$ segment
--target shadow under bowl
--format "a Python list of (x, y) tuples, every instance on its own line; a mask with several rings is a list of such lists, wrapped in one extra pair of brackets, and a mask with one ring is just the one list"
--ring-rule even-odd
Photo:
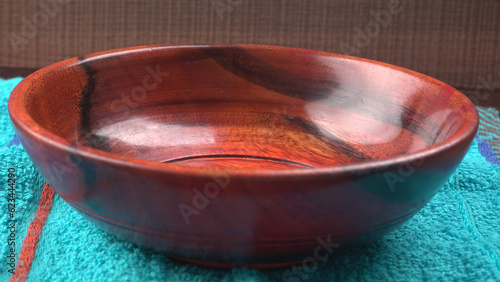
[(212, 266), (234, 266), (265, 267), (297, 262), (306, 257), (323, 258), (341, 244), (351, 245), (375, 240), (400, 225), (423, 207), (442, 186), (458, 165), (471, 144), (478, 126), (478, 116), (474, 106), (464, 95), (448, 85), (427, 76), (385, 63), (317, 51), (257, 45), (175, 45), (137, 47), (103, 52), (66, 60), (44, 68), (26, 78), (14, 89), (9, 101), (9, 112), (21, 142), (37, 168), (61, 197), (97, 226), (119, 237), (191, 262)]

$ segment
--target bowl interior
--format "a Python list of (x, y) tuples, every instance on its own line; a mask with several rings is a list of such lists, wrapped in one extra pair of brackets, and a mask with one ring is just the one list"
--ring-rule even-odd
[(183, 166), (229, 167), (242, 169), (322, 167), (385, 159), (426, 149), (454, 135), (466, 122), (467, 110), (463, 96), (452, 88), (420, 74), (366, 60), (361, 60), (330, 54), (296, 49), (256, 46), (198, 46), (168, 47), (164, 46), (96, 54), (62, 63), (40, 76), (22, 100), (28, 115), (41, 127), (73, 144), (85, 146), (123, 156), (157, 162), (174, 163)]

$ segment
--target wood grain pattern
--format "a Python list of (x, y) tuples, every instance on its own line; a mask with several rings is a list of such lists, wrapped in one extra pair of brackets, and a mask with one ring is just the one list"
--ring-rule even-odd
[(21, 142), (37, 167), (60, 196), (103, 229), (135, 243), (165, 252), (172, 256), (212, 266), (235, 266), (266, 267), (296, 262), (311, 254), (320, 240), (347, 245), (372, 241), (400, 225), (424, 206), (441, 187), (464, 156), (477, 130), (478, 116), (473, 104), (454, 88), (424, 75), (382, 63), (316, 51), (256, 45), (177, 45), (171, 46), (149, 46), (103, 52), (67, 60), (45, 68), (28, 77), (16, 87), (9, 101), (9, 110)]
[[(487, 107), (493, 107), (500, 111), (500, 89), (493, 88), (487, 89), (488, 85), (477, 84), (475, 88), (469, 88), (457, 87), (457, 90), (466, 95), (476, 106)], [(31, 74), (37, 70), (32, 68), (24, 68), (0, 67), (0, 78), (6, 79), (16, 77), (25, 77)], [(477, 89), (478, 85), (482, 88)]]

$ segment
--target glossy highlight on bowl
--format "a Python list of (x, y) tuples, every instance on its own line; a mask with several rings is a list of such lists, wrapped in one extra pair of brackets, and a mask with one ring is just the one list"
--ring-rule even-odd
[(478, 126), (478, 116), (474, 105), (462, 94), (450, 86), (425, 75), (392, 65), (359, 58), (310, 50), (258, 45), (158, 45), (113, 50), (70, 59), (45, 67), (26, 78), (14, 89), (9, 101), (9, 112), (21, 142), (32, 160), (47, 181), (64, 200), (97, 226), (128, 241), (163, 252), (173, 257), (210, 266), (269, 267), (298, 262), (312, 255), (319, 245), (353, 245), (378, 239), (404, 222), (421, 209), (443, 185), (458, 165), (471, 144)]

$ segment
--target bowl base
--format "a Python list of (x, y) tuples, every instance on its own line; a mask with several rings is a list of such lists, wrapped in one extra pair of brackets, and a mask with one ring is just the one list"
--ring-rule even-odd
[(222, 269), (239, 268), (243, 267), (255, 269), (265, 269), (284, 268), (308, 262), (308, 260), (303, 260), (288, 262), (266, 263), (239, 263), (219, 262), (199, 260), (186, 258), (175, 256), (169, 255), (168, 257), (175, 260), (186, 263), (192, 264), (203, 267), (215, 268)]
[(195, 167), (226, 167), (244, 169), (255, 169), (259, 168), (264, 169), (278, 169), (295, 168), (314, 167), (310, 165), (298, 162), (282, 159), (258, 156), (238, 155), (203, 155), (199, 156), (191, 156), (164, 161), (162, 163), (173, 163), (184, 166)]

